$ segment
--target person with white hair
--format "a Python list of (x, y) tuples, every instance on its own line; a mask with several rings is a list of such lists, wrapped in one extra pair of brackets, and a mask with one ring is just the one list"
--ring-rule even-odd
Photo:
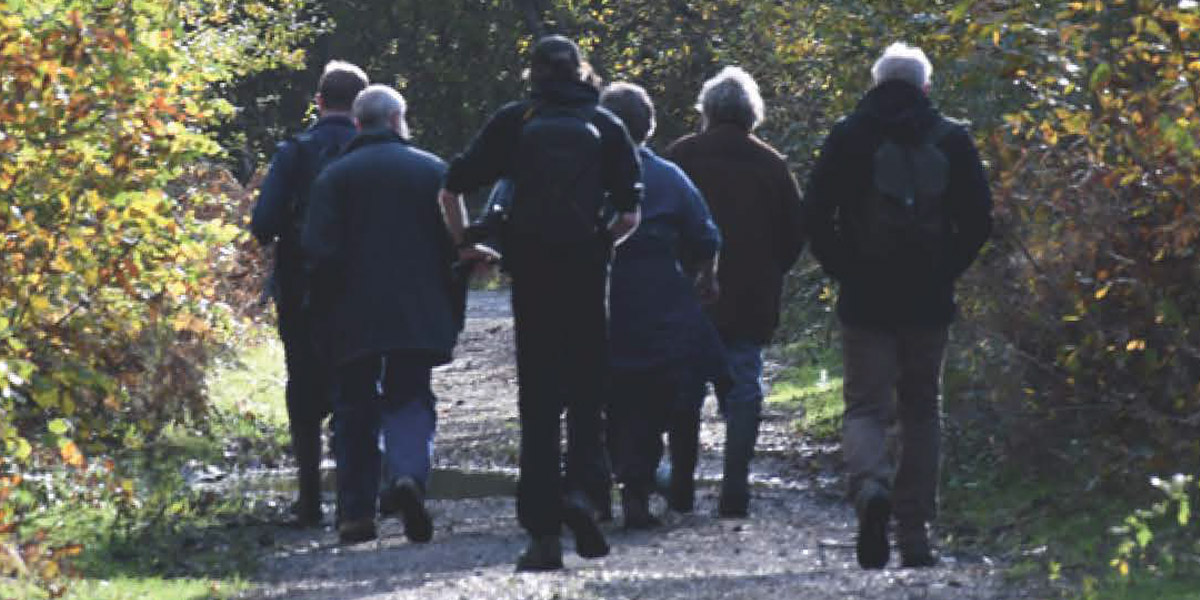
[[(844, 417), (843, 449), (858, 520), (857, 559), (862, 568), (883, 569), (889, 560), (889, 529), (894, 515), (897, 546), (903, 567), (929, 567), (937, 563), (928, 530), (936, 512), (939, 467), (941, 370), (950, 324), (955, 315), (954, 282), (975, 260), (991, 229), (991, 198), (982, 164), (966, 126), (942, 116), (928, 96), (933, 68), (921, 49), (898, 43), (887, 48), (871, 69), (874, 84), (851, 114), (836, 123), (826, 138), (807, 185), (804, 203), (805, 223), (815, 257), (839, 286), (837, 313), (842, 326)], [(886, 433), (895, 420), (899, 420), (900, 453), (890, 457)]]
[[(403, 520), (405, 536), (412, 542), (427, 542), (434, 530), (423, 499), (430, 472), (436, 417), (431, 382), (432, 367), (448, 362), (460, 328), (454, 312), (451, 267), (456, 252), (443, 225), (437, 197), (447, 167), (441, 159), (410, 144), (403, 96), (387, 86), (372, 85), (355, 98), (352, 113), (359, 131), (341, 156), (324, 169), (316, 181), (303, 235), (303, 246), (314, 262), (314, 293), (330, 332), (327, 348), (336, 367), (339, 392), (334, 402), (335, 450), (337, 461), (338, 535), (343, 544), (375, 539), (376, 496), (381, 507), (394, 505)], [(381, 458), (387, 474), (381, 490)]]
[[(698, 103), (702, 132), (678, 140), (664, 153), (693, 180), (707, 202), (724, 241), (718, 276), (720, 296), (708, 311), (724, 343), (728, 375), (716, 378), (716, 391), (726, 423), (724, 473), (717, 513), (725, 517), (743, 517), (748, 514), (750, 497), (748, 474), (757, 438), (763, 399), (763, 347), (770, 341), (778, 324), (783, 280), (804, 247), (798, 186), (784, 157), (752, 133), (764, 121), (764, 105), (757, 83), (745, 70), (731, 65), (703, 84)], [(668, 501), (674, 511), (691, 512), (694, 501), (695, 444), (685, 444), (680, 428), (678, 448), (673, 435)], [(698, 437), (699, 415), (707, 384), (703, 376), (693, 376), (682, 408), (690, 413), (689, 438)], [(691, 446), (691, 454), (681, 450)]]

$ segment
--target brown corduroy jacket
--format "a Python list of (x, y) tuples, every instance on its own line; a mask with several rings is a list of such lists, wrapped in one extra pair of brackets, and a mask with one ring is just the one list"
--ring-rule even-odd
[(701, 133), (684, 136), (667, 149), (665, 156), (679, 165), (699, 188), (708, 204), (724, 241), (719, 262), (718, 280), (720, 287), (720, 299), (709, 311), (722, 337), (764, 344), (769, 342), (778, 324), (783, 278), (802, 252), (804, 241), (799, 188), (783, 156), (764, 142), (736, 125), (719, 123)]

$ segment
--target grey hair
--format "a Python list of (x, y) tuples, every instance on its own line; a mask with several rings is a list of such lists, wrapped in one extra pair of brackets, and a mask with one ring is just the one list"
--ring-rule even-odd
[(701, 112), (705, 129), (719, 123), (732, 123), (740, 126), (747, 131), (752, 131), (763, 122), (765, 107), (757, 84), (749, 73), (737, 66), (726, 66), (718, 74), (704, 83), (700, 92), (696, 108)]
[(895, 80), (904, 81), (924, 90), (930, 84), (933, 68), (925, 53), (919, 48), (898, 42), (890, 45), (872, 67), (871, 71), (874, 84), (878, 85), (886, 81)]
[(393, 116), (399, 114), (399, 134), (406, 139), (410, 136), (406, 120), (406, 102), (401, 94), (389, 86), (378, 84), (369, 86), (357, 95), (354, 101), (352, 111), (353, 116), (362, 129), (386, 128), (391, 125), (390, 121)]
[(642, 144), (651, 136), (656, 126), (654, 105), (645, 89), (633, 83), (620, 82), (609, 85), (603, 92), (600, 99), (602, 106), (612, 112), (622, 120), (632, 139), (637, 144)]

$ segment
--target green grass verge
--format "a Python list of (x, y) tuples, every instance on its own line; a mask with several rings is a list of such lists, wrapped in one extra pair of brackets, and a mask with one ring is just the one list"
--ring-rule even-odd
[(795, 423), (799, 432), (823, 440), (835, 440), (840, 436), (843, 410), (842, 387), (842, 374), (839, 349), (828, 347), (816, 350), (805, 344), (794, 344), (780, 350), (783, 361), (795, 365), (786, 368), (774, 377), (766, 402), (777, 407), (802, 413)]
[[(174, 424), (165, 428), (154, 440), (144, 440), (116, 460), (117, 470), (102, 481), (84, 484), (60, 472), (45, 488), (60, 500), (51, 502), (21, 526), (20, 539), (43, 537), (48, 548), (81, 543), (82, 551), (66, 562), (81, 578), (69, 582), (64, 598), (75, 600), (175, 599), (190, 600), (224, 600), (246, 589), (264, 547), (273, 543), (272, 527), (266, 523), (279, 517), (279, 503), (258, 498), (194, 488), (186, 480), (185, 471), (211, 465), (222, 470), (281, 459), (288, 441), (283, 393), (284, 377), (282, 347), (272, 338), (244, 350), (212, 371), (208, 380), (211, 408), (206, 422)], [(0, 598), (47, 599), (46, 589), (0, 578)], [(79, 485), (87, 485), (87, 495), (80, 495)]]

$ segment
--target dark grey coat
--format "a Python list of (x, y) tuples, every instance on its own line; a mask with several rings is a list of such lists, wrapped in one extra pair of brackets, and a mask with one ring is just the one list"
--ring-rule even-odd
[(325, 335), (333, 361), (339, 364), (380, 352), (405, 351), (427, 357), (432, 365), (449, 361), (458, 330), (452, 311), (453, 282), (449, 271), (454, 249), (441, 219), (437, 198), (446, 164), (434, 155), (415, 148), (391, 131), (364, 131), (351, 142), (344, 155), (326, 167), (315, 182), (303, 237), (304, 251), (316, 261), (315, 301), (318, 321), (328, 325)]

